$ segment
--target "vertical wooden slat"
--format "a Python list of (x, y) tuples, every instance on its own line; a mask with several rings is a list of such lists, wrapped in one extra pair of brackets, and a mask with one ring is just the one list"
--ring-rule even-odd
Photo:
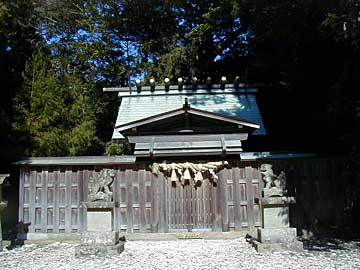
[(259, 202), (257, 203), (255, 203), (255, 198), (260, 198), (262, 193), (263, 187), (263, 183), (261, 174), (258, 168), (258, 166), (254, 166), (253, 171), (253, 178), (252, 182), (254, 190), (254, 198), (253, 202), (254, 208), (254, 224), (256, 227), (260, 227), (262, 223), (262, 217), (261, 208)]
[(71, 233), (71, 192), (72, 194), (71, 186), (72, 186), (71, 182), (72, 178), (72, 174), (71, 167), (67, 167), (65, 173), (65, 217), (65, 232), (67, 233)]
[(128, 205), (128, 197), (126, 176), (125, 174), (126, 168), (122, 169), (124, 170), (119, 171), (119, 199), (120, 203), (118, 212), (119, 214), (119, 218), (118, 225), (121, 231), (126, 231), (128, 230), (127, 225), (127, 221), (128, 215), (127, 211)]
[(119, 223), (119, 212), (120, 206), (119, 208), (120, 202), (119, 197), (120, 192), (119, 183), (119, 169), (117, 168), (115, 168), (115, 175), (113, 185), (112, 183), (113, 198), (115, 205), (113, 216), (113, 225), (114, 231), (120, 232)]
[[(150, 206), (151, 206), (149, 212), (150, 210), (149, 217), (149, 223), (151, 227), (151, 232), (155, 232), (154, 218), (155, 204), (155, 194), (157, 186), (155, 181), (154, 183), (154, 180), (153, 175), (151, 172), (147, 172), (150, 185), (149, 191), (150, 191), (148, 195), (149, 195), (149, 200), (147, 200), (151, 203)], [(164, 204), (166, 203), (166, 199), (164, 197)], [(164, 221), (165, 224), (167, 224), (167, 221)], [(166, 216), (164, 213), (164, 218), (166, 218)], [(166, 209), (165, 205), (164, 208), (165, 209)], [(165, 185), (164, 186), (165, 188)]]
[(177, 183), (177, 186), (172, 188), (175, 200), (174, 201), (174, 209), (173, 207), (174, 213), (174, 225), (176, 229), (178, 229), (180, 228), (179, 223), (180, 225), (180, 217), (179, 208), (180, 202), (179, 197), (180, 199), (179, 187)]
[(54, 232), (58, 233), (59, 231), (59, 184), (60, 172), (58, 168), (57, 168), (53, 170), (54, 184), (54, 220), (53, 227)]
[(125, 173), (125, 177), (127, 193), (127, 231), (129, 232), (133, 232), (133, 203), (132, 199), (133, 195), (132, 183), (134, 179), (134, 174), (132, 170), (128, 169), (126, 169)]
[(210, 180), (206, 180), (206, 187), (204, 191), (205, 193), (205, 228), (211, 228), (211, 222), (212, 224), (211, 217), (211, 185), (209, 181)]
[(235, 230), (239, 231), (240, 229), (241, 231), (241, 226), (240, 209), (241, 205), (240, 192), (239, 182), (240, 176), (240, 168), (236, 167), (232, 169), (233, 173), (233, 185), (234, 191), (233, 189), (234, 195), (233, 193), (234, 199), (234, 216)]
[(183, 187), (178, 183), (176, 184), (178, 185), (177, 189), (179, 189), (180, 193), (180, 208), (179, 212), (181, 217), (181, 226), (182, 228), (186, 228), (187, 227), (186, 222), (186, 214), (184, 210), (185, 202), (185, 191), (184, 187)]
[(205, 186), (201, 186), (198, 190), (197, 195), (199, 195), (197, 201), (199, 202), (198, 207), (198, 227), (199, 229), (204, 228), (204, 226), (206, 223), (205, 214), (206, 216), (206, 204), (205, 199), (206, 201), (206, 196), (205, 194), (206, 188)]
[(222, 230), (224, 231), (228, 231), (228, 220), (227, 193), (227, 178), (228, 176), (227, 169), (223, 169), (221, 172), (221, 176), (220, 183), (218, 191), (219, 191), (218, 195), (218, 200), (221, 213), (221, 222)]
[[(165, 184), (166, 198), (166, 208), (168, 212), (168, 215), (166, 215), (166, 220), (168, 228), (171, 229), (171, 213), (172, 215), (171, 206), (171, 196), (169, 187), (170, 186)], [(157, 191), (159, 187), (158, 186), (156, 181), (156, 189)], [(154, 198), (157, 198), (158, 194), (156, 192), (156, 197)], [(154, 181), (153, 182), (154, 184)]]
[(192, 193), (192, 189), (191, 185), (187, 185), (186, 187), (185, 185), (185, 193), (186, 203), (186, 207), (184, 215), (185, 215), (185, 222), (186, 228), (190, 227), (193, 222), (193, 219), (191, 214), (192, 210)]
[(206, 180), (205, 179), (205, 183), (203, 189), (202, 187), (202, 191), (203, 201), (202, 199), (203, 207), (203, 228), (207, 228), (208, 224), (208, 182), (210, 181)]
[(47, 233), (47, 221), (48, 209), (47, 204), (48, 206), (47, 199), (47, 193), (48, 187), (47, 189), (48, 183), (48, 172), (47, 168), (43, 168), (42, 175), (42, 194), (41, 203), (42, 207), (41, 222), (41, 232), (45, 233), (46, 231)]
[(35, 233), (35, 203), (36, 185), (36, 180), (37, 174), (35, 170), (32, 170), (30, 174), (30, 185), (29, 196), (29, 217), (30, 221), (29, 232), (33, 233), (34, 231)]
[(82, 203), (80, 203), (84, 201), (85, 190), (84, 183), (84, 172), (83, 168), (79, 168), (77, 172), (78, 184), (78, 196), (79, 200), (78, 205), (78, 228), (79, 232), (81, 232), (85, 231), (86, 228), (85, 227), (84, 215), (87, 214), (83, 206), (82, 208)]
[(167, 184), (165, 179), (164, 176), (160, 176), (162, 177), (157, 179), (157, 180), (159, 183), (159, 189), (160, 187), (159, 194), (160, 204), (159, 213), (160, 215), (159, 232), (167, 232), (168, 230), (167, 224), (166, 221), (167, 211), (165, 203), (165, 198), (166, 200), (165, 194), (165, 190), (166, 186), (165, 185)]
[(139, 189), (139, 181), (141, 177), (141, 170), (142, 169), (138, 168), (136, 170), (132, 172), (133, 176), (132, 186), (131, 190), (132, 190), (132, 201), (133, 221), (133, 229), (137, 231), (135, 232), (139, 232), (140, 226), (140, 205), (139, 200), (140, 202)]
[(254, 228), (254, 221), (253, 204), (254, 200), (253, 191), (252, 181), (253, 169), (251, 166), (251, 164), (247, 163), (245, 167), (245, 176), (247, 181), (246, 186), (247, 194), (248, 212), (247, 210), (248, 222), (248, 228), (251, 230), (255, 229)]
[[(217, 194), (219, 189), (220, 183), (220, 176), (218, 180), (217, 179), (216, 187), (211, 189), (211, 195), (212, 199), (211, 203), (213, 216), (212, 217), (212, 230), (215, 231), (219, 231), (221, 228), (221, 213), (220, 213), (218, 204), (220, 204), (217, 200)], [(219, 172), (217, 175), (219, 176)]]
[(139, 188), (138, 193), (139, 191), (139, 197), (140, 223), (140, 232), (146, 232), (146, 222), (145, 213), (146, 205), (145, 207), (146, 191), (145, 185), (146, 177), (146, 173), (143, 167), (142, 166), (141, 171), (139, 168), (139, 176), (138, 180)]
[(223, 231), (223, 214), (222, 216), (224, 205), (223, 206), (224, 203), (222, 193), (222, 188), (224, 183), (223, 174), (223, 170), (221, 170), (218, 174), (217, 187), (214, 193), (215, 193), (216, 203), (215, 205), (217, 209), (216, 212), (216, 224), (217, 228), (219, 231)]
[(26, 169), (22, 168), (20, 170), (19, 188), (19, 202), (18, 217), (18, 221), (21, 225), (22, 224), (25, 222), (23, 218), (24, 212), (24, 181), (25, 175), (24, 170)]

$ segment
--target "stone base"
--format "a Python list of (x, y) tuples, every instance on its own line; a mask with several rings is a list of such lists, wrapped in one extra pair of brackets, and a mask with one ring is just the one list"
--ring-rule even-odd
[(100, 257), (107, 256), (113, 256), (118, 255), (123, 252), (124, 248), (124, 242), (119, 242), (118, 244), (114, 245), (82, 245), (75, 247), (75, 255), (78, 257), (95, 255), (96, 256), (102, 256)]
[(299, 252), (303, 251), (303, 243), (297, 240), (297, 232), (296, 228), (289, 227), (287, 228), (259, 228), (257, 231), (257, 240), (253, 240), (252, 243), (257, 251), (263, 253), (267, 252), (282, 251), (290, 251)]
[(281, 243), (261, 243), (255, 240), (256, 241), (252, 241), (252, 243), (258, 253), (265, 253), (278, 252), (285, 251), (302, 252), (303, 250), (303, 243), (297, 240), (291, 242)]
[(101, 256), (112, 256), (120, 254), (124, 249), (124, 241), (119, 241), (119, 233), (114, 231), (86, 231), (81, 234), (81, 245), (76, 247), (75, 251), (75, 255), (79, 257), (82, 256), (88, 256), (92, 255)]
[(104, 232), (98, 232), (86, 231), (81, 234), (81, 244), (84, 245), (114, 245), (118, 243), (119, 241), (119, 233), (114, 231)]
[(297, 240), (297, 229), (292, 227), (287, 227), (289, 228), (258, 228), (257, 231), (257, 240), (262, 243), (283, 243), (295, 241)]

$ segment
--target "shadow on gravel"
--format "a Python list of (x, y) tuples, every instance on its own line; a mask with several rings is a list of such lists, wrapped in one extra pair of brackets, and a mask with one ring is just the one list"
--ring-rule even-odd
[(350, 250), (359, 249), (360, 251), (360, 240), (348, 241), (341, 240), (337, 239), (325, 238), (321, 238), (323, 239), (313, 239), (307, 240), (303, 239), (302, 241), (304, 245), (304, 249), (311, 251), (323, 251), (327, 252), (337, 250)]

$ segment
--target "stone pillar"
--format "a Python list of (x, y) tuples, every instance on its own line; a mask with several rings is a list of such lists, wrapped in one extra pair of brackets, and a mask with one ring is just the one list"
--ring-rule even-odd
[(93, 202), (83, 202), (82, 205), (86, 208), (87, 214), (87, 228), (81, 235), (81, 245), (76, 247), (76, 256), (80, 256), (99, 255), (97, 256), (118, 255), (124, 250), (124, 242), (119, 240), (119, 233), (113, 230), (113, 221), (115, 202), (98, 201)]
[(88, 184), (88, 188), (87, 201), (81, 203), (86, 210), (87, 223), (85, 231), (81, 235), (81, 245), (76, 247), (75, 252), (76, 256), (80, 256), (99, 255), (97, 256), (118, 255), (124, 250), (124, 242), (119, 240), (119, 233), (115, 231), (113, 227), (114, 221), (114, 217), (115, 203), (113, 199), (112, 185), (115, 175), (115, 170), (104, 169), (95, 177), (90, 177)]
[(254, 246), (258, 252), (269, 252), (285, 250), (296, 251), (303, 251), (303, 243), (297, 240), (297, 229), (289, 226), (289, 204), (295, 203), (295, 197), (288, 197), (282, 196), (280, 197), (265, 197), (260, 199), (262, 209), (263, 227), (257, 229), (257, 241), (254, 241)]
[(1, 217), (3, 209), (7, 206), (7, 203), (2, 201), (2, 185), (4, 181), (8, 176), (9, 178), (9, 174), (0, 174), (0, 251), (4, 250), (3, 249), (2, 240), (2, 222)]
[(260, 171), (263, 176), (264, 186), (264, 190), (261, 198), (259, 198), (262, 212), (263, 227), (257, 229), (257, 240), (253, 240), (252, 242), (258, 252), (268, 252), (285, 250), (298, 251), (303, 251), (303, 243), (297, 240), (297, 232), (296, 228), (290, 227), (289, 220), (289, 204), (295, 203), (295, 197), (286, 196), (287, 192), (286, 187), (286, 176), (284, 171), (281, 171), (279, 175), (274, 174), (271, 164), (262, 164), (260, 167)]

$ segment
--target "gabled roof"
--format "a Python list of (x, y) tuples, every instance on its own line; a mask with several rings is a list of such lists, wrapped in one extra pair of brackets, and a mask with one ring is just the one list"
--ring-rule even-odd
[[(252, 135), (264, 135), (266, 134), (254, 94), (234, 91), (229, 93), (221, 92), (212, 93), (210, 92), (206, 93), (193, 91), (191, 94), (185, 93), (179, 93), (176, 95), (154, 95), (150, 94), (146, 95), (137, 95), (122, 97), (122, 99), (115, 126), (117, 127), (121, 127), (133, 122), (179, 109), (184, 103), (185, 98), (187, 98), (192, 109), (196, 109), (219, 115), (239, 118), (245, 121), (258, 124), (260, 127)], [(116, 130), (114, 130), (113, 139), (123, 138), (123, 136)]]
[(223, 115), (216, 113), (203, 110), (195, 108), (191, 108), (186, 98), (185, 100), (185, 104), (181, 107), (177, 109), (169, 111), (155, 115), (131, 122), (125, 123), (114, 127), (119, 132), (141, 126), (151, 123), (157, 122), (166, 119), (183, 114), (187, 113), (191, 115), (195, 115), (207, 118), (238, 125), (243, 126), (249, 127), (255, 129), (261, 128), (259, 124), (236, 117)]

